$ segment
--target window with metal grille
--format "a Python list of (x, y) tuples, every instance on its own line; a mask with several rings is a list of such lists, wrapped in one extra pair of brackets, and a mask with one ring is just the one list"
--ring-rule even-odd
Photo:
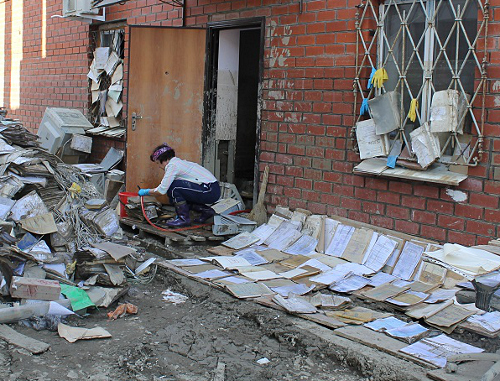
[[(375, 156), (398, 157), (398, 164), (419, 170), (420, 159), (417, 154), (416, 142), (412, 148), (412, 131), (424, 125), (421, 130), (438, 142), (434, 162), (447, 166), (454, 165), (475, 166), (480, 162), (483, 148), (484, 99), (486, 88), (486, 42), (488, 29), (489, 9), (489, 0), (388, 0), (379, 2), (375, 0), (364, 0), (358, 7), (356, 22), (357, 37), (356, 72), (354, 83), (355, 104), (354, 113), (356, 123), (351, 134), (356, 149), (361, 148), (356, 138), (358, 123), (372, 116), (375, 120), (372, 100), (392, 91), (398, 96), (392, 97), (394, 107), (392, 111), (397, 114), (397, 128), (385, 134), (384, 139), (387, 149), (376, 152)], [(450, 111), (455, 114), (457, 123), (448, 130), (433, 131), (432, 124), (443, 110), (436, 106), (438, 97), (442, 99), (460, 99), (461, 107), (450, 103)], [(379, 69), (385, 69), (388, 77), (379, 88), (369, 85), (370, 74)], [(378, 109), (378, 113), (391, 113), (389, 109)], [(409, 115), (412, 103), (414, 112), (413, 119)], [(371, 106), (366, 110), (367, 103)]]

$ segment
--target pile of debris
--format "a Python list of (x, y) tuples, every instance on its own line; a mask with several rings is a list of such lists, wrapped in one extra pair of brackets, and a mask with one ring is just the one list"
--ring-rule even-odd
[[(80, 169), (75, 166), (64, 163), (56, 156), (40, 148), (36, 136), (27, 131), (18, 121), (6, 120), (4, 113), (0, 125), (0, 296), (5, 305), (0, 310), (0, 322), (5, 323), (27, 318), (38, 319), (46, 315), (50, 304), (56, 302), (64, 307), (70, 307), (74, 312), (83, 311), (90, 307), (108, 306), (127, 290), (128, 275), (136, 280), (141, 273), (149, 271), (143, 280), (155, 275), (151, 260), (144, 267), (144, 253), (127, 245), (115, 210), (109, 206), (103, 195)], [(46, 301), (34, 306), (30, 300)], [(69, 299), (60, 299), (61, 293)]]

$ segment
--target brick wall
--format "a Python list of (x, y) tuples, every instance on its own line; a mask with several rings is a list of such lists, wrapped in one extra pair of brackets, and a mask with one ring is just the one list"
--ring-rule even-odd
[[(353, 121), (353, 90), (355, 42), (354, 21), (358, 0), (328, 1), (303, 1), (303, 12), (299, 14), (299, 1), (243, 0), (234, 1), (186, 0), (185, 26), (204, 26), (209, 22), (266, 16), (265, 63), (263, 87), (260, 166), (270, 165), (270, 174), (267, 201), (271, 208), (277, 204), (308, 209), (316, 213), (334, 214), (443, 242), (470, 244), (484, 243), (499, 234), (500, 156), (500, 49), (500, 22), (493, 17), (500, 9), (499, 0), (492, 1), (489, 31), (489, 55), (485, 129), (485, 153), (479, 166), (469, 170), (469, 178), (456, 188), (419, 182), (354, 175), (351, 171), (360, 158), (350, 148), (349, 134)], [(25, 9), (31, 9), (30, 20), (36, 20), (25, 31), (21, 107), (13, 113), (34, 130), (46, 105), (59, 105), (87, 109), (87, 64), (88, 26), (79, 22), (50, 18), (51, 14), (59, 13), (57, 1), (47, 0), (47, 58), (40, 58), (40, 40), (39, 1), (25, 1)], [(179, 26), (183, 23), (181, 10), (155, 0), (131, 0), (122, 5), (108, 7), (107, 20), (127, 20), (128, 24), (169, 25)], [(6, 52), (10, 49), (8, 41), (11, 27), (8, 19), (6, 25)], [(459, 202), (453, 191), (467, 198)], [(8, 100), (9, 87), (6, 79), (5, 93)]]

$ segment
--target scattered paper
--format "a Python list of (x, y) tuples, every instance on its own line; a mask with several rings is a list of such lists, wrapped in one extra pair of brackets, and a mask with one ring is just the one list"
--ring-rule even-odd
[(380, 332), (400, 327), (405, 326), (407, 323), (392, 316), (384, 318), (375, 320), (371, 322), (364, 324), (364, 326), (373, 330), (376, 331)]
[(22, 228), (32, 233), (39, 234), (47, 234), (54, 233), (58, 231), (53, 215), (50, 211), (49, 213), (42, 214), (32, 217), (24, 219), (20, 221)]
[(314, 251), (315, 247), (317, 246), (318, 240), (308, 235), (302, 235), (298, 240), (287, 248), (284, 252), (289, 254), (300, 255), (306, 255)]
[(268, 263), (268, 262), (265, 258), (258, 254), (256, 250), (251, 247), (235, 252), (235, 256), (244, 258), (250, 265), (257, 266), (259, 265)]
[(331, 284), (339, 281), (350, 274), (346, 274), (333, 269), (326, 272), (320, 274), (316, 276), (310, 278), (310, 281), (315, 283), (319, 283), (325, 285), (329, 285)]
[(183, 267), (199, 265), (204, 265), (202, 264), (206, 263), (199, 259), (173, 259), (168, 261), (168, 262), (173, 264), (176, 266)]
[(60, 337), (65, 338), (68, 342), (73, 343), (78, 340), (85, 339), (110, 338), (111, 334), (107, 331), (101, 327), (97, 327), (90, 329), (83, 328), (77, 327), (73, 327), (60, 323), (59, 322), (58, 329), (58, 333)]
[(237, 250), (239, 250), (254, 244), (259, 241), (259, 238), (251, 233), (247, 232), (243, 232), (239, 234), (222, 243), (224, 246)]
[(375, 243), (371, 249), (367, 254), (366, 258), (363, 262), (364, 265), (370, 268), (376, 272), (382, 269), (383, 266), (385, 265), (396, 248), (398, 244), (397, 242), (383, 235), (378, 235), (377, 239)]
[(293, 284), (295, 285), (277, 287), (271, 288), (273, 291), (280, 295), (284, 297), (288, 297), (290, 293), (297, 295), (302, 295), (306, 294), (315, 288), (314, 287), (314, 286), (307, 287), (306, 285), (302, 284)]
[(262, 365), (270, 363), (270, 360), (265, 357), (263, 358), (262, 358), (258, 360), (257, 361), (258, 364)]
[(325, 250), (325, 253), (334, 256), (341, 257), (349, 242), (349, 241), (354, 233), (355, 228), (347, 225), (339, 224), (336, 229), (332, 240)]
[(409, 343), (410, 344), (420, 339), (424, 336), (428, 334), (429, 330), (417, 323), (410, 323), (405, 325), (386, 330), (386, 334)]
[(209, 279), (209, 280), (226, 277), (230, 275), (231, 275), (231, 273), (227, 271), (217, 270), (219, 269), (215, 269), (211, 270), (207, 270), (193, 275), (195, 276), (204, 279)]
[(467, 322), (474, 326), (480, 327), (480, 328), (485, 330), (490, 333), (495, 333), (500, 331), (500, 311), (494, 311), (492, 312), (488, 312), (482, 315), (474, 315), (468, 318)]
[(186, 296), (182, 294), (173, 291), (169, 289), (166, 290), (162, 292), (163, 298), (163, 300), (169, 303), (171, 303), (175, 305), (180, 304), (185, 302), (190, 299)]
[(441, 368), (445, 366), (447, 362), (447, 358), (453, 355), (472, 353), (482, 353), (484, 350), (453, 339), (443, 334), (436, 337), (430, 338), (425, 338), (415, 343), (401, 349), (400, 350), (401, 352), (406, 353), (431, 363)]
[(347, 293), (355, 291), (361, 289), (369, 283), (369, 279), (359, 275), (353, 274), (329, 286), (329, 289), (336, 292)]
[(212, 257), (212, 262), (217, 264), (222, 267), (222, 268), (232, 270), (230, 269), (235, 269), (239, 267), (251, 266), (251, 262), (250, 264), (244, 257), (240, 256), (219, 256), (217, 257)]
[(388, 274), (384, 272), (379, 272), (375, 274), (370, 278), (369, 277), (370, 282), (369, 285), (375, 287), (377, 287), (383, 284), (392, 282), (393, 281), (398, 278), (390, 274)]
[(421, 246), (407, 240), (400, 254), (397, 262), (392, 273), (391, 274), (404, 280), (410, 280), (414, 274), (415, 270), (421, 259), (422, 253), (424, 252), (424, 248)]
[(224, 287), (234, 296), (241, 299), (248, 298), (258, 297), (268, 295), (274, 295), (274, 292), (265, 285), (261, 283), (242, 283), (238, 284), (228, 284)]
[(388, 298), (393, 297), (399, 294), (405, 292), (409, 288), (408, 286), (404, 287), (398, 287), (390, 283), (386, 283), (367, 291), (363, 292), (363, 295), (371, 299), (379, 301), (384, 301)]
[(290, 313), (303, 313), (305, 314), (316, 313), (317, 311), (316, 307), (304, 300), (290, 295), (288, 299), (283, 298), (281, 295), (275, 295), (272, 300), (282, 307)]

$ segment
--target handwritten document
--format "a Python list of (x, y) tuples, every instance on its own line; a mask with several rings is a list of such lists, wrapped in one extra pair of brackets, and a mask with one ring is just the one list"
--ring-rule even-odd
[(424, 248), (420, 245), (407, 241), (404, 246), (397, 262), (392, 273), (393, 275), (405, 280), (410, 280), (414, 274), (415, 270), (421, 259)]
[(337, 257), (341, 257), (349, 242), (353, 234), (354, 234), (355, 228), (351, 226), (340, 224), (337, 228), (331, 242), (327, 247), (325, 251), (326, 254), (332, 255)]
[(385, 265), (396, 248), (398, 244), (397, 242), (383, 235), (379, 235), (375, 243), (370, 251), (367, 255), (367, 257), (363, 264), (368, 267), (377, 272)]

